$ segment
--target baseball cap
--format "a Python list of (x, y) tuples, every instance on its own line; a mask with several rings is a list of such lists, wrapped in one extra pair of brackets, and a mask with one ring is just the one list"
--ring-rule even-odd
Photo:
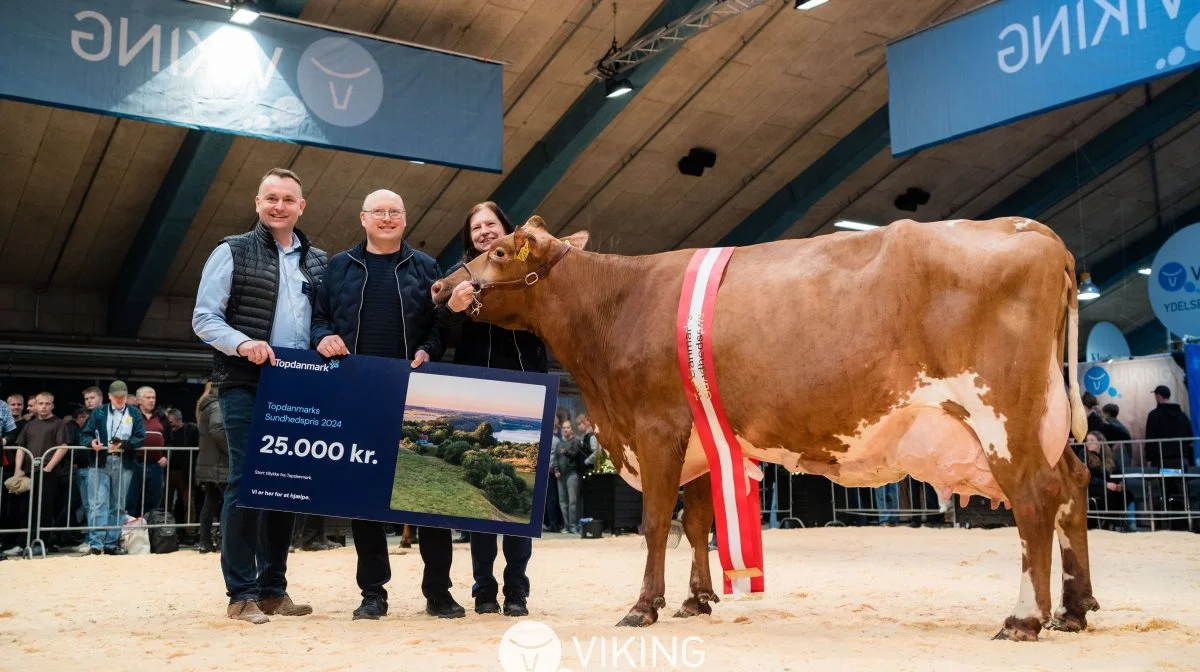
[(120, 380), (115, 380), (110, 385), (107, 392), (111, 395), (128, 395), (128, 388), (125, 382)]
[(1171, 395), (1171, 391), (1168, 387), (1163, 385), (1158, 385), (1153, 391), (1154, 394), (1170, 399)]

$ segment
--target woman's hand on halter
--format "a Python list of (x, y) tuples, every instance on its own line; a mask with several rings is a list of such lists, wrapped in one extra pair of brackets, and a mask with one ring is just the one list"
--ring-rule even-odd
[(451, 297), (447, 303), (450, 310), (454, 312), (464, 312), (471, 304), (474, 293), (474, 289), (470, 281), (464, 280), (457, 285), (453, 291)]

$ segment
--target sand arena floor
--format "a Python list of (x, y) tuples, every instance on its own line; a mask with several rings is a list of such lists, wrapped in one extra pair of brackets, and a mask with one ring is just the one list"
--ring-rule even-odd
[[(1091, 536), (1093, 580), (1102, 609), (1090, 616), (1090, 631), (1080, 634), (1046, 632), (1036, 645), (989, 641), (1016, 600), (1019, 574), (1019, 543), (1014, 529), (968, 530), (846, 528), (768, 531), (764, 534), (769, 592), (760, 600), (717, 603), (713, 616), (681, 621), (670, 617), (685, 596), (690, 551), (685, 540), (667, 556), (667, 608), (655, 627), (635, 631), (613, 627), (637, 598), (645, 555), (638, 536), (583, 540), (554, 535), (534, 543), (530, 618), (549, 625), (563, 642), (560, 669), (698, 669), (719, 671), (810, 670), (1200, 670), (1200, 536), (1171, 532), (1128, 535), (1094, 531)], [(173, 670), (498, 670), (500, 640), (515, 621), (496, 615), (441, 621), (426, 617), (419, 593), (420, 555), (393, 546), (390, 615), (379, 623), (349, 620), (358, 602), (352, 548), (290, 556), (290, 593), (316, 608), (309, 618), (277, 618), (260, 627), (227, 621), (217, 557), (188, 550), (165, 556), (57, 558), (0, 562), (0, 655), (4, 669)], [(466, 545), (456, 545), (453, 573), (455, 598), (470, 609), (470, 560)], [(598, 659), (635, 637), (617, 658)]]

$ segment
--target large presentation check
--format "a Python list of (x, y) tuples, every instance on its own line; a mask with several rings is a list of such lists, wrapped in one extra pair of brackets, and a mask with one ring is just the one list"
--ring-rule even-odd
[(262, 370), (240, 492), (241, 503), (248, 507), (533, 537), (541, 534), (558, 386), (557, 376), (428, 362), (414, 371), (409, 361), (365, 356), (327, 360), (314, 351), (275, 348), (277, 363)]

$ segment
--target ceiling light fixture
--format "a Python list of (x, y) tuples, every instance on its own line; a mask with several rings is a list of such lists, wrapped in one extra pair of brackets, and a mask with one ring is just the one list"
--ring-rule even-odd
[(838, 228), (857, 231), (868, 231), (879, 227), (876, 225), (860, 222), (848, 220), (841, 220), (834, 223), (834, 227)]
[(1099, 289), (1090, 278), (1090, 273), (1085, 272), (1081, 274), (1081, 282), (1078, 288), (1078, 299), (1084, 301), (1094, 300), (1100, 297), (1101, 293)]
[(1146, 267), (1139, 268), (1138, 273), (1142, 275), (1148, 276), (1152, 274), (1152, 268), (1148, 266)]
[(230, 21), (239, 25), (249, 25), (255, 21), (260, 15), (254, 2), (250, 0), (231, 0), (229, 2), (232, 13)]
[(605, 85), (606, 93), (605, 97), (611, 99), (623, 96), (633, 91), (634, 87), (628, 79), (624, 78), (614, 80), (612, 79), (605, 80)]

